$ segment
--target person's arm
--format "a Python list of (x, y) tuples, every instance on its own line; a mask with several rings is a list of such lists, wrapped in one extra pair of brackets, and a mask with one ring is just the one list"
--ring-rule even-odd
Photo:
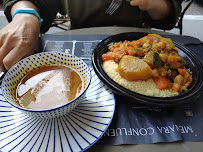
[[(33, 53), (38, 41), (39, 37), (40, 30), (40, 26), (38, 18), (34, 15), (32, 14), (20, 13), (15, 15), (12, 21), (5, 27), (1, 30), (0, 31), (0, 67), (2, 71), (5, 71), (9, 69), (17, 62), (23, 58)], [(15, 3), (11, 9), (11, 16), (13, 15), (16, 9), (21, 8), (26, 8), (38, 10), (35, 5), (28, 1), (20, 1), (16, 3)]]
[(125, 1), (129, 1), (130, 5), (133, 6), (138, 6), (144, 13), (144, 18), (145, 24), (147, 27), (151, 27), (160, 29), (169, 30), (175, 27), (176, 24), (179, 18), (181, 11), (181, 5), (183, 0), (127, 0)]
[(146, 11), (153, 20), (158, 20), (162, 19), (166, 17), (170, 14), (171, 10), (171, 4), (170, 0), (126, 0), (130, 2), (131, 6), (138, 6), (142, 11)]
[[(40, 32), (43, 33), (47, 32), (52, 24), (53, 20), (56, 16), (56, 14), (61, 8), (61, 2), (58, 0), (26, 0), (28, 1), (35, 5), (35, 6), (38, 10), (38, 12), (43, 20), (42, 27), (41, 25)], [(18, 2), (23, 0), (4, 0), (3, 2), (4, 8), (4, 12), (9, 22), (13, 21), (12, 20), (11, 11), (12, 7)]]
[(16, 9), (33, 9), (37, 11), (43, 19), (44, 20), (41, 29), (41, 31), (46, 32), (50, 26), (53, 19), (56, 14), (56, 12), (58, 9), (59, 4), (54, 6), (55, 3), (57, 3), (57, 0), (43, 0), (33, 1), (32, 3), (32, 0), (28, 1), (24, 0), (4, 0), (5, 12), (5, 14), (7, 18), (10, 23), (1, 30), (0, 31), (0, 70), (5, 71), (9, 69), (16, 63), (21, 60), (21, 59), (34, 53), (36, 47), (39, 39), (40, 30), (40, 26), (38, 17), (32, 14), (26, 13), (19, 13), (15, 15), (12, 20), (12, 17)]

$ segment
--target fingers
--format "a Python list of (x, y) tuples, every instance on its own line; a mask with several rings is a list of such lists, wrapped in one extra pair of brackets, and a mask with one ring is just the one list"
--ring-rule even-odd
[(34, 53), (34, 49), (30, 51), (26, 51), (29, 49), (25, 47), (23, 48), (20, 46), (19, 46), (14, 48), (4, 57), (3, 61), (3, 65), (4, 63), (5, 69), (9, 70), (7, 69), (9, 69), (18, 62), (22, 59)]
[(22, 54), (23, 50), (22, 49), (14, 48), (10, 51), (8, 52), (10, 53), (6, 54), (7, 55), (3, 58), (0, 68), (0, 70), (5, 72), (6, 71), (8, 70), (14, 65), (22, 59), (34, 53), (34, 50), (29, 52), (23, 53)]
[(149, 6), (149, 0), (127, 0), (125, 1), (129, 1), (131, 6), (137, 6), (142, 10), (146, 10)]
[[(21, 35), (21, 36), (17, 33), (14, 34), (10, 34), (4, 43), (0, 52), (1, 55), (2, 53), (2, 57), (0, 57), (0, 61), (4, 62), (3, 63), (3, 66), (8, 70), (15, 64), (19, 61), (26, 56), (30, 55), (30, 54), (34, 53), (34, 44), (31, 43), (35, 42), (28, 39), (30, 38), (25, 38), (30, 36), (25, 36), (25, 37)], [(3, 56), (3, 60), (2, 58)]]
[(4, 60), (7, 55), (7, 54), (14, 48), (10, 47), (11, 45), (8, 47), (6, 46), (8, 45), (3, 45), (0, 49), (0, 69), (1, 71), (5, 71), (6, 68), (3, 66), (5, 65)]
[[(11, 45), (5, 45), (7, 44), (3, 42), (5, 42), (5, 33), (4, 35), (2, 31), (0, 31), (0, 71), (4, 71), (5, 73), (6, 70), (4, 66), (3, 61), (4, 57), (7, 55), (9, 51), (6, 50), (10, 50), (9, 49), (11, 50), (12, 49)], [(7, 48), (7, 47), (11, 47), (8, 49)]]
[(145, 0), (131, 0), (130, 3), (132, 6), (141, 6), (145, 5), (147, 1)]
[(21, 40), (16, 38), (13, 36), (8, 36), (1, 47), (0, 48), (0, 70), (3, 71), (10, 69), (13, 65), (19, 61), (24, 57), (29, 55), (33, 52), (31, 48), (28, 48), (32, 46), (27, 44), (25, 44), (21, 38)]
[(3, 35), (1, 34), (2, 32), (0, 29), (0, 49), (3, 44)]
[(14, 35), (9, 34), (9, 31), (7, 30), (3, 31), (5, 32), (1, 31), (0, 36), (1, 40), (0, 38), (0, 70), (5, 71), (6, 67), (5, 66), (4, 60), (5, 58), (9, 53), (15, 46), (16, 45), (15, 42), (16, 42), (15, 39), (16, 39)]
[(27, 56), (34, 52), (34, 49), (37, 44), (39, 37), (39, 30), (40, 32), (39, 22), (36, 18), (35, 16), (31, 15), (32, 16), (25, 14), (21, 15), (16, 15), (14, 20), (5, 27), (0, 31), (0, 69), (4, 71), (6, 67), (7, 71), (12, 66), (26, 56)]
[(12, 37), (9, 37), (2, 39), (2, 45), (0, 47), (0, 63), (2, 60), (10, 51), (11, 50), (14, 48), (15, 44), (14, 43), (16, 42), (14, 42)]

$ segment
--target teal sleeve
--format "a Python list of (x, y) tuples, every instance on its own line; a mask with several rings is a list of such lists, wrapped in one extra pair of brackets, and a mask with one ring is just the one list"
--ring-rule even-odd
[[(40, 16), (43, 20), (43, 21), (40, 31), (41, 29), (41, 33), (43, 33), (47, 32), (51, 25), (53, 21), (56, 16), (56, 14), (59, 10), (61, 6), (60, 0), (28, 0), (30, 1), (38, 8)], [(21, 0), (4, 0), (3, 2), (4, 8), (4, 12), (9, 22), (13, 19), (12, 18), (10, 13), (12, 6), (17, 2)]]

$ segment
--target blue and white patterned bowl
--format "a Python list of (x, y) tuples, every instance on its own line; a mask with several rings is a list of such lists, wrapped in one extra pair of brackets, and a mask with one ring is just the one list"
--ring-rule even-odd
[[(3, 80), (2, 85), (2, 91), (5, 98), (9, 103), (20, 110), (24, 113), (29, 115), (30, 116), (41, 118), (52, 118), (61, 116), (68, 113), (72, 110), (79, 104), (83, 97), (86, 91), (90, 84), (91, 80), (91, 74), (90, 70), (88, 66), (84, 61), (73, 55), (64, 53), (45, 52), (43, 53), (35, 54), (24, 59), (15, 64), (6, 74)], [(65, 65), (73, 68), (79, 72), (82, 77), (84, 81), (85, 87), (84, 91), (77, 97), (73, 100), (69, 102), (68, 103), (55, 108), (43, 110), (33, 110), (24, 108), (19, 106), (16, 101), (15, 96), (15, 91), (17, 86), (19, 82), (28, 72), (45, 65), (54, 65), (52, 64), (59, 65)]]

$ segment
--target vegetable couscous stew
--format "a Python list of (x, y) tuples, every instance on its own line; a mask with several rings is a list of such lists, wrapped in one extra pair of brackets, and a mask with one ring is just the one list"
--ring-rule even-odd
[(151, 96), (158, 96), (165, 97), (178, 95), (180, 92), (185, 91), (192, 81), (192, 76), (190, 70), (186, 68), (186, 61), (180, 56), (171, 39), (162, 37), (162, 36), (155, 34), (148, 34), (148, 35), (138, 40), (120, 42), (116, 42), (109, 45), (109, 51), (101, 56), (103, 61), (102, 66), (105, 72), (115, 81), (126, 88), (132, 91), (143, 94)]

